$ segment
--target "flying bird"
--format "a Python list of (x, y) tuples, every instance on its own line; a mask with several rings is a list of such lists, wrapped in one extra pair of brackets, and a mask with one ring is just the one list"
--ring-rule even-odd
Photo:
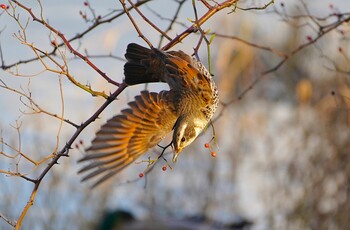
[(87, 165), (82, 168), (78, 173), (86, 173), (82, 180), (98, 177), (93, 187), (115, 175), (161, 141), (165, 136), (173, 130), (172, 145), (174, 153), (172, 162), (176, 162), (181, 151), (193, 142), (208, 124), (218, 106), (218, 90), (210, 74), (202, 63), (181, 51), (164, 51), (154, 48), (148, 48), (132, 43), (127, 46), (125, 57), (127, 61), (124, 66), (125, 83), (130, 86), (139, 84), (157, 82), (164, 82), (168, 84), (170, 89), (158, 92), (141, 91), (140, 95), (136, 96), (134, 101), (130, 102), (127, 109), (122, 110), (120, 114), (113, 117), (105, 123), (97, 133), (90, 147), (86, 149), (87, 154), (78, 162), (90, 161)]

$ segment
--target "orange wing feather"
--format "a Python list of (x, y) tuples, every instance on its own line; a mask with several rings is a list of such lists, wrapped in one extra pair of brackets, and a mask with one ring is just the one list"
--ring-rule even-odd
[(97, 185), (111, 177), (133, 162), (150, 148), (154, 147), (157, 144), (171, 131), (176, 121), (177, 117), (174, 112), (171, 101), (169, 102), (170, 92), (163, 91), (159, 93), (151, 93), (142, 90), (141, 95), (135, 97), (135, 101), (129, 103), (130, 108), (121, 111), (122, 114), (114, 117), (107, 121), (97, 133), (95, 138), (92, 142), (91, 147), (87, 149), (87, 155), (83, 158), (79, 160), (79, 162), (92, 160), (91, 162), (81, 169), (78, 173), (87, 173), (82, 180), (87, 180), (94, 177), (99, 177), (93, 186)]

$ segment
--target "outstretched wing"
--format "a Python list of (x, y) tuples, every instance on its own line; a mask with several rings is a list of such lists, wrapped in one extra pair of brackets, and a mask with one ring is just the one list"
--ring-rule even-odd
[(160, 142), (172, 129), (176, 121), (177, 117), (174, 111), (173, 105), (170, 99), (170, 92), (164, 91), (157, 93), (151, 93), (147, 91), (142, 91), (140, 95), (135, 97), (135, 101), (129, 103), (130, 108), (121, 111), (122, 114), (116, 116), (107, 121), (96, 134), (91, 146), (87, 150), (87, 155), (78, 162), (89, 161), (91, 162), (80, 170), (79, 173), (88, 173), (83, 177), (82, 181), (99, 176), (93, 187), (97, 185), (111, 177), (136, 160), (140, 156)]

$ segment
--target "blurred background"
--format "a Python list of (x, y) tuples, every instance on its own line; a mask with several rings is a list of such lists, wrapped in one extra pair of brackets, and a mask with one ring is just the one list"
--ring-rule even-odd
[[(212, 72), (219, 89), (221, 104), (214, 118), (216, 145), (212, 141), (210, 150), (203, 146), (214, 136), (211, 127), (183, 152), (175, 165), (171, 163), (171, 152), (165, 155), (172, 167), (163, 172), (164, 161), (159, 161), (151, 172), (142, 178), (137, 177), (146, 167), (145, 163), (133, 164), (108, 182), (91, 191), (88, 183), (80, 183), (81, 176), (76, 173), (81, 167), (77, 162), (101, 125), (118, 112), (146, 86), (128, 87), (102, 114), (99, 119), (82, 132), (68, 157), (62, 158), (51, 170), (40, 185), (37, 196), (23, 223), (23, 229), (107, 229), (107, 225), (113, 223), (116, 229), (346, 229), (350, 224), (350, 200), (349, 195), (350, 155), (349, 105), (350, 27), (348, 21), (293, 55), (279, 68), (267, 75), (261, 73), (275, 67), (284, 58), (279, 54), (292, 52), (320, 35), (318, 26), (330, 25), (340, 19), (335, 14), (345, 13), (349, 17), (350, 2), (342, 0), (300, 1), (277, 1), (264, 10), (225, 9), (211, 18), (202, 28), (217, 34), (211, 45)], [(39, 61), (25, 63), (0, 71), (1, 86), (7, 86), (0, 89), (0, 137), (1, 141), (0, 168), (3, 172), (18, 172), (35, 179), (51, 160), (42, 160), (61, 149), (75, 131), (74, 127), (44, 113), (33, 113), (30, 102), (21, 93), (28, 95), (44, 110), (63, 117), (77, 124), (84, 122), (103, 104), (104, 99), (92, 96), (74, 85), (65, 77), (47, 70), (47, 68), (57, 69), (50, 60), (44, 59), (45, 66)], [(89, 57), (93, 63), (115, 81), (121, 82), (123, 78), (123, 57), (127, 43), (134, 42), (145, 45), (126, 16), (98, 26), (79, 40), (72, 41), (71, 45)], [(52, 41), (62, 42), (44, 27), (32, 21), (26, 12), (17, 7), (15, 15), (19, 15), (20, 24), (3, 11), (0, 16), (1, 63), (2, 67), (35, 57), (33, 50), (18, 39), (18, 34), (25, 36), (28, 43), (49, 52), (53, 49)], [(43, 18), (68, 38), (72, 37), (92, 26), (99, 14), (102, 20), (121, 11), (119, 1), (58, 1), (48, 0), (41, 2)], [(33, 183), (13, 175), (0, 173), (0, 213), (12, 221), (18, 219), (32, 192)], [(54, 57), (61, 63), (65, 60), (73, 77), (97, 91), (112, 92), (117, 88), (107, 82), (82, 60), (72, 55), (66, 47), (61, 47)], [(179, 1), (150, 1), (138, 8), (161, 29), (166, 30), (179, 5)], [(186, 29), (194, 18), (192, 1), (185, 1), (168, 36), (174, 37)], [(137, 23), (146, 37), (157, 47), (161, 36), (132, 11)], [(201, 34), (197, 33), (189, 36), (173, 48), (191, 54), (198, 43)], [(267, 1), (240, 1), (238, 7), (245, 8), (264, 6)], [(204, 42), (199, 51), (201, 62), (208, 64), (207, 49)], [(25, 3), (39, 16), (41, 7), (36, 0)], [(151, 84), (146, 87), (153, 92), (168, 88), (163, 84)], [(195, 1), (199, 16), (207, 11), (200, 1)], [(156, 148), (145, 155), (144, 159), (156, 157), (160, 150)], [(0, 218), (0, 229), (12, 229), (9, 224)], [(36, 165), (18, 154), (19, 151), (39, 164)], [(20, 25), (26, 25), (25, 34), (20, 31)], [(211, 150), (216, 152), (216, 158), (211, 156)], [(164, 39), (160, 46), (167, 44)], [(17, 93), (8, 89), (17, 89)]]

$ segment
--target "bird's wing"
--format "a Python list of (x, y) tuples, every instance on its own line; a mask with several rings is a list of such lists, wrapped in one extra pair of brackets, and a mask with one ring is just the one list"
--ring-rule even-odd
[(107, 121), (96, 134), (91, 146), (87, 150), (87, 155), (78, 161), (89, 161), (91, 162), (81, 169), (78, 173), (87, 173), (82, 180), (86, 180), (96, 176), (99, 177), (93, 186), (95, 186), (106, 180), (117, 173), (135, 160), (149, 149), (159, 143), (172, 129), (177, 119), (172, 102), (170, 98), (171, 96), (169, 91), (163, 91), (159, 93), (151, 93), (147, 91), (142, 91), (140, 95), (135, 97), (135, 101), (129, 103), (130, 108), (121, 111), (122, 114), (116, 116)]
[[(204, 66), (198, 63), (193, 63), (192, 58), (181, 51), (170, 51), (168, 56), (165, 62), (168, 74), (169, 72), (167, 81), (171, 88), (176, 88), (180, 85), (187, 90), (191, 90), (193, 94), (198, 94), (199, 98), (201, 98), (204, 105), (211, 104), (213, 87), (211, 81), (211, 77), (209, 73)], [(171, 83), (174, 82), (174, 85)]]

